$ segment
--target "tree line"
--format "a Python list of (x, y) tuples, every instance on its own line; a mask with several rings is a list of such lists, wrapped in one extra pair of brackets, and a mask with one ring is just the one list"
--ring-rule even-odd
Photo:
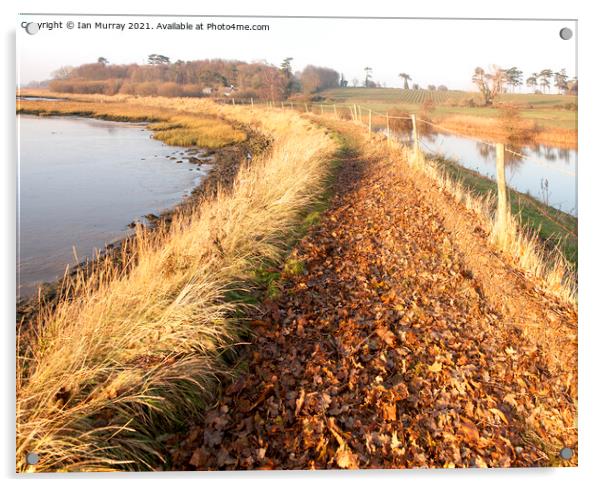
[(485, 104), (490, 105), (499, 94), (505, 92), (514, 92), (516, 88), (524, 84), (528, 87), (533, 89), (533, 93), (549, 93), (552, 85), (556, 88), (558, 93), (576, 95), (578, 91), (578, 83), (577, 78), (570, 79), (564, 68), (556, 72), (548, 68), (532, 73), (523, 83), (523, 71), (515, 67), (505, 69), (498, 66), (494, 66), (488, 71), (480, 67), (476, 67), (472, 77), (472, 80), (482, 94)]
[(96, 62), (84, 64), (76, 67), (63, 67), (54, 72), (48, 87), (54, 91), (72, 93), (102, 94), (112, 95), (117, 93), (147, 96), (224, 96), (270, 100), (283, 100), (295, 93), (311, 94), (322, 90), (339, 86), (344, 78), (332, 68), (309, 65), (299, 72), (293, 73), (291, 64), (292, 58), (285, 58), (279, 67), (265, 62), (248, 62), (218, 59), (189, 61), (178, 60), (173, 63), (169, 57), (159, 54), (152, 54), (148, 56), (146, 64), (112, 64), (104, 57), (98, 58)]

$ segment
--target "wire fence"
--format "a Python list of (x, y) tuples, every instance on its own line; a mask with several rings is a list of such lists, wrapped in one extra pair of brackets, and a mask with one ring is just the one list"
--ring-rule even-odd
[[(430, 127), (437, 131), (460, 137), (466, 137), (466, 134), (418, 117), (414, 115), (400, 116), (378, 111), (358, 104), (345, 104), (287, 101), (257, 101), (252, 98), (218, 98), (213, 101), (224, 104), (258, 106), (262, 106), (271, 108), (292, 109), (302, 112), (323, 115), (331, 114), (338, 118), (352, 119), (365, 125), (370, 132), (375, 128), (381, 125), (385, 126), (385, 135), (390, 136), (392, 131), (388, 122), (398, 120), (415, 121)], [(525, 155), (505, 147), (505, 151), (516, 157), (525, 158)], [(479, 142), (483, 143), (495, 148), (497, 143), (479, 138)], [(381, 119), (381, 124), (377, 124), (377, 119)]]
[[(450, 154), (435, 150), (425, 142), (426, 136), (435, 133), (442, 133), (463, 138), (469, 137), (465, 134), (421, 117), (417, 114), (397, 115), (379, 111), (359, 104), (288, 101), (258, 101), (251, 98), (223, 98), (214, 100), (225, 104), (269, 107), (273, 109), (286, 109), (295, 110), (302, 113), (310, 113), (318, 115), (328, 115), (341, 119), (351, 120), (365, 127), (368, 133), (380, 133), (388, 139), (393, 139), (403, 144), (410, 144), (416, 156), (421, 146), (430, 154), (443, 156), (448, 159)], [(504, 229), (509, 208), (505, 169), (508, 156), (517, 159), (523, 160), (527, 159), (527, 155), (517, 151), (505, 144), (471, 136), (470, 137), (496, 151), (496, 177), (487, 177), (497, 182), (497, 212), (498, 224)], [(571, 233), (575, 234), (548, 212), (544, 212), (546, 216)], [(548, 165), (533, 158), (529, 160), (550, 169)], [(398, 121), (404, 121), (403, 130), (399, 130)], [(575, 173), (566, 171), (567, 174), (574, 177)], [(461, 160), (457, 155), (454, 159)], [(407, 137), (400, 137), (400, 133)]]

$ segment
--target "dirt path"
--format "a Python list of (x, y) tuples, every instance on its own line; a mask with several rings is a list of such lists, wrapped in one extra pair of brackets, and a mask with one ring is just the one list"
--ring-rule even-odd
[(506, 325), (507, 319), (483, 289), (483, 284), (470, 268), (446, 215), (429, 196), (428, 182), (416, 182), (400, 165), (348, 151), (335, 182), (331, 207), (293, 250), (292, 258), (302, 261), (304, 270), (283, 280), (280, 298), (264, 303), (261, 316), (253, 323), (255, 336), (248, 350), (248, 371), (227, 387), (215, 408), (208, 412), (204, 424), (194, 425), (172, 453), (173, 466), (180, 469), (230, 469), (383, 468), (465, 466), (527, 466), (560, 464), (557, 454), (562, 445), (576, 448), (574, 389), (551, 375), (540, 346), (523, 337), (520, 328)]

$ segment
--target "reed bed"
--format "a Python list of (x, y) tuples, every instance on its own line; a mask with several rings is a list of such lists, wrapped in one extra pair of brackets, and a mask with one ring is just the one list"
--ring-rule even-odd
[(126, 102), (123, 98), (119, 100), (109, 100), (93, 96), (90, 100), (66, 101), (43, 101), (17, 100), (17, 113), (32, 114), (43, 116), (82, 116), (122, 122), (153, 122), (147, 127), (154, 131), (154, 137), (170, 145), (185, 146), (195, 146), (213, 149), (244, 141), (246, 137), (245, 133), (215, 116), (200, 113), (190, 114), (183, 114), (178, 108), (164, 109), (149, 106), (143, 103)]
[[(169, 228), (162, 227), (152, 232), (140, 229), (122, 256), (124, 263), (118, 267), (110, 258), (98, 262), (86, 279), (81, 273), (68, 280), (56, 305), (41, 303), (36, 321), (22, 326), (18, 335), (17, 386), (17, 436), (16, 469), (20, 472), (150, 469), (163, 463), (159, 450), (162, 433), (201, 413), (215, 392), (221, 377), (228, 372), (222, 357), (237, 341), (241, 324), (234, 317), (242, 304), (225, 299), (228, 291), (250, 289), (252, 272), (265, 260), (276, 261), (283, 256), (286, 238), (298, 223), (303, 211), (321, 194), (335, 147), (327, 133), (294, 113), (219, 106), (198, 100), (95, 96), (94, 101), (104, 102), (110, 112), (126, 109), (181, 113), (181, 117), (216, 116), (254, 127), (272, 138), (271, 152), (242, 165), (231, 189), (219, 188), (214, 198), (202, 200), (190, 214), (175, 216)], [(29, 467), (24, 460), (28, 452), (39, 454), (39, 464)]]
[[(454, 115), (436, 120), (436, 123), (447, 129), (464, 135), (485, 138), (498, 142), (508, 142), (508, 127), (498, 118), (490, 118), (466, 115)], [(533, 119), (521, 119), (517, 121), (513, 121), (512, 128), (528, 135), (526, 143), (531, 144), (545, 144), (566, 149), (577, 149), (577, 130), (558, 127), (540, 127)]]

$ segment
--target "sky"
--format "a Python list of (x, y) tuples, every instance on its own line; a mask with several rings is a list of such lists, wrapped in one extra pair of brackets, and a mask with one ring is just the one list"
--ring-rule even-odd
[[(301, 70), (308, 64), (331, 67), (344, 75), (347, 80), (364, 80), (364, 67), (371, 66), (374, 80), (392, 87), (401, 87), (403, 83), (398, 74), (402, 72), (410, 74), (412, 81), (425, 87), (429, 84), (444, 85), (451, 89), (474, 90), (471, 79), (475, 66), (486, 68), (496, 65), (506, 68), (516, 66), (525, 73), (524, 78), (545, 68), (555, 71), (565, 68), (570, 78), (576, 75), (576, 34), (569, 40), (560, 39), (559, 32), (565, 26), (576, 32), (576, 21), (498, 20), (372, 19), (325, 19), (184, 17), (63, 16), (59, 15), (21, 16), (17, 21), (17, 70), (19, 84), (48, 79), (53, 71), (62, 66), (95, 62), (101, 55), (113, 63), (145, 63), (148, 54), (157, 53), (183, 61), (213, 58), (236, 59), (244, 61), (264, 60), (278, 66), (285, 57), (291, 57), (294, 71)], [(206, 30), (209, 24), (268, 24), (269, 31), (228, 31)], [(78, 22), (126, 24), (126, 29), (78, 29)], [(43, 26), (35, 35), (28, 34), (23, 26), (27, 23), (63, 22), (61, 28), (49, 29)], [(158, 24), (168, 24), (186, 22), (193, 24), (193, 30), (158, 30)], [(148, 23), (152, 30), (127, 29), (129, 22)], [(71, 20), (76, 27), (70, 30), (65, 25)], [(203, 22), (203, 30), (196, 30), (196, 25)]]

